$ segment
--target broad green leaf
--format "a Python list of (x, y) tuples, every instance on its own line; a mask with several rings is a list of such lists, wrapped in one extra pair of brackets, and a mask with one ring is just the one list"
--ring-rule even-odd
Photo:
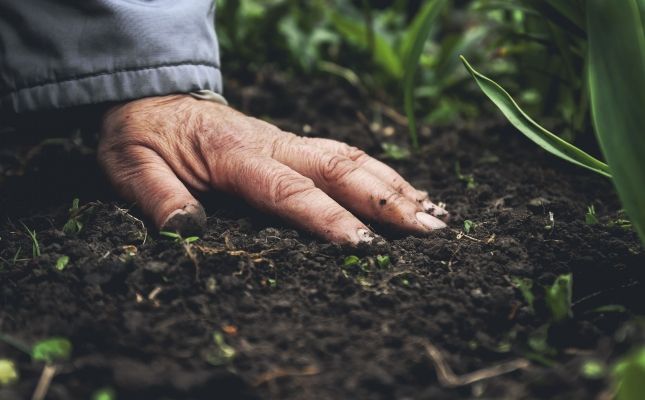
[(508, 120), (514, 126), (528, 138), (548, 152), (574, 164), (584, 167), (607, 177), (611, 177), (609, 167), (604, 163), (567, 142), (544, 128), (538, 124), (532, 119), (521, 109), (510, 95), (497, 83), (476, 71), (463, 56), (461, 58), (464, 64), (475, 80), (478, 85), (486, 95), (501, 111)]
[(52, 363), (56, 361), (62, 361), (67, 360), (70, 356), (72, 348), (71, 342), (65, 338), (53, 337), (36, 343), (31, 350), (32, 359), (36, 361), (43, 361), (48, 363)]
[(408, 122), (413, 148), (418, 148), (418, 140), (416, 122), (414, 111), (414, 79), (418, 66), (420, 57), (426, 42), (433, 26), (433, 23), (446, 3), (446, 0), (428, 0), (411, 25), (410, 29), (403, 44), (403, 57), (405, 68), (403, 80), (404, 96), (404, 105), (406, 114), (408, 118)]
[[(403, 75), (403, 67), (400, 59), (392, 46), (382, 35), (375, 31), (374, 34), (373, 53), (374, 61), (395, 79), (400, 79)], [(369, 47), (369, 33), (364, 22), (354, 20), (346, 17), (338, 13), (331, 14), (331, 20), (335, 27), (343, 36), (347, 41), (358, 47), (366, 49)]]
[(611, 168), (613, 180), (623, 205), (643, 243), (645, 243), (645, 163), (645, 38), (643, 23), (636, 0), (622, 0), (618, 6), (616, 0), (587, 0), (587, 9), (589, 52), (588, 78), (591, 96), (592, 114), (595, 130), (603, 152)]
[(643, 378), (645, 375), (645, 348), (641, 348), (633, 351), (614, 365), (613, 372), (616, 395), (616, 400), (640, 400), (645, 392), (645, 381)]

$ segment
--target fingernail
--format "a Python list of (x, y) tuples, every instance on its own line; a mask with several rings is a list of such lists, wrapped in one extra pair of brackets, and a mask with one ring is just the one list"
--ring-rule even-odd
[(426, 213), (421, 212), (417, 212), (416, 215), (417, 220), (423, 225), (432, 230), (441, 229), (446, 227), (447, 225), (442, 221)]
[(197, 235), (204, 232), (206, 225), (206, 214), (204, 208), (199, 204), (187, 204), (187, 205), (170, 213), (160, 229), (164, 231), (177, 232), (182, 235)]
[(360, 243), (370, 243), (375, 239), (375, 235), (371, 232), (368, 230), (361, 228), (357, 230), (357, 234)]
[(448, 212), (444, 209), (431, 202), (431, 201), (427, 199), (422, 201), (422, 206), (425, 211), (435, 216), (440, 217), (444, 216), (448, 214)]

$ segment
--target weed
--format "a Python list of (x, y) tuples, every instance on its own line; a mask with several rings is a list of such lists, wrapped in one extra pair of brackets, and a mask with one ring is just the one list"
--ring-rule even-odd
[(586, 224), (590, 225), (594, 225), (599, 223), (596, 213), (594, 205), (590, 205), (587, 209), (587, 213), (585, 215), (585, 220)]
[(30, 230), (25, 224), (21, 222), (27, 233), (32, 242), (32, 257), (35, 258), (40, 256), (41, 255), (41, 251), (39, 241), (38, 243), (37, 235), (35, 230)]
[(60, 271), (64, 270), (67, 266), (69, 262), (69, 256), (64, 255), (60, 257), (59, 257), (56, 262), (55, 268)]
[(459, 161), (455, 161), (455, 173), (458, 179), (466, 184), (466, 188), (469, 189), (474, 189), (477, 185), (474, 176), (471, 174), (462, 174), (461, 166)]
[(552, 286), (546, 288), (546, 304), (551, 314), (552, 320), (555, 322), (559, 322), (572, 316), (571, 303), (572, 305), (572, 275), (570, 274), (558, 276)]
[(236, 355), (236, 350), (225, 342), (224, 335), (220, 332), (214, 332), (212, 336), (213, 340), (214, 347), (207, 355), (206, 361), (210, 364), (216, 366), (228, 365), (232, 362)]
[(10, 385), (18, 381), (19, 377), (18, 371), (15, 364), (12, 360), (8, 359), (0, 359), (0, 387)]

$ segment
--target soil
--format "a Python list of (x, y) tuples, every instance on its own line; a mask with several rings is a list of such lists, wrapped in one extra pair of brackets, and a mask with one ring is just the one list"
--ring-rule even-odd
[[(386, 241), (355, 249), (328, 244), (257, 212), (233, 198), (217, 194), (201, 197), (209, 213), (207, 232), (189, 247), (157, 234), (137, 209), (117, 199), (95, 164), (91, 136), (82, 135), (34, 146), (40, 139), (3, 133), (0, 157), (1, 218), (0, 223), (0, 332), (28, 346), (51, 336), (68, 338), (74, 346), (71, 359), (56, 364), (57, 372), (49, 388), (47, 399), (82, 399), (107, 386), (121, 399), (395, 399), (530, 398), (573, 399), (607, 398), (612, 391), (607, 373), (594, 379), (582, 373), (582, 366), (591, 359), (609, 366), (645, 339), (645, 332), (638, 318), (645, 310), (645, 255), (634, 232), (614, 222), (623, 217), (610, 181), (546, 155), (505, 124), (492, 120), (470, 121), (447, 127), (422, 129), (422, 151), (402, 161), (384, 158), (377, 140), (405, 143), (407, 129), (384, 116), (382, 129), (369, 130), (369, 123), (382, 107), (340, 82), (324, 79), (291, 82), (271, 71), (247, 81), (228, 81), (229, 101), (247, 113), (267, 119), (286, 130), (348, 141), (384, 159), (418, 187), (425, 188), (451, 212), (450, 228), (425, 237), (405, 236), (374, 226)], [(15, 359), (21, 376), (19, 382), (0, 390), (0, 399), (26, 399), (32, 395), (44, 365), (0, 341), (0, 358)], [(552, 324), (544, 293), (559, 275), (573, 273), (573, 316)], [(74, 197), (80, 197), (82, 230), (75, 235), (62, 232)], [(535, 299), (531, 308), (517, 285), (518, 277), (532, 280)], [(32, 245), (23, 225), (36, 231), (42, 255), (32, 258)], [(470, 383), (463, 382), (464, 374), (484, 371), (496, 376)], [(600, 223), (586, 224), (587, 206), (594, 205)], [(55, 268), (56, 260), (65, 254), (71, 260), (62, 272)], [(518, 369), (502, 373), (491, 368), (509, 362)], [(541, 351), (535, 343), (540, 331), (548, 338)], [(463, 234), (465, 219), (475, 223), (467, 236)], [(357, 265), (344, 265), (351, 254), (361, 259)], [(214, 333), (236, 351), (215, 342)], [(44, 134), (62, 135), (47, 128)]]

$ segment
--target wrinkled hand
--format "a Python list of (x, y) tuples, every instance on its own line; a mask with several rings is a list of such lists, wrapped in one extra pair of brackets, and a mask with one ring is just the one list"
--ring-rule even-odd
[(427, 193), (415, 189), (391, 168), (367, 155), (361, 150), (333, 140), (300, 137), (283, 131), (263, 121), (243, 115), (227, 106), (195, 99), (187, 95), (175, 95), (137, 100), (112, 107), (104, 116), (98, 154), (98, 159), (111, 182), (123, 197), (138, 204), (143, 211), (160, 229), (187, 233), (205, 226), (205, 211), (190, 191), (206, 191), (212, 188), (240, 196), (253, 206), (281, 217), (295, 225), (337, 243), (369, 242), (375, 236), (355, 215), (388, 224), (411, 233), (426, 233), (446, 226), (438, 217), (447, 216), (446, 211), (429, 202)]

